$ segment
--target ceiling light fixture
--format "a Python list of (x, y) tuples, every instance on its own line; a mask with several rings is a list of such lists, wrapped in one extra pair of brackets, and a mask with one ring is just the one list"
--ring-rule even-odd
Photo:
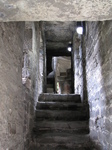
[(71, 42), (69, 42), (68, 47), (69, 48), (67, 48), (70, 53), (72, 50), (72, 46)]
[(83, 33), (83, 22), (77, 22), (77, 26), (76, 30), (78, 34), (82, 35)]
[(68, 46), (68, 50), (70, 53), (72, 48), (70, 46), (69, 48)]

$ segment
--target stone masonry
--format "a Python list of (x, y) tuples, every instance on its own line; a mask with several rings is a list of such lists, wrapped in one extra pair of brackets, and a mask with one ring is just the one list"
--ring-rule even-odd
[[(75, 71), (75, 80), (78, 78), (78, 81), (75, 81), (78, 84), (75, 84), (75, 89), (79, 91), (75, 91), (77, 95), (78, 94), (81, 94), (82, 96), (82, 92), (81, 87), (83, 87), (83, 93), (86, 95), (84, 100), (89, 102), (90, 108), (90, 135), (92, 140), (96, 145), (97, 148), (103, 150), (111, 150), (112, 148), (112, 117), (112, 111), (111, 113), (112, 106), (111, 102), (112, 94), (112, 89), (111, 91), (112, 85), (111, 81), (112, 82), (111, 78), (112, 74), (112, 67), (111, 63), (112, 57), (112, 44), (111, 40), (112, 36), (112, 21), (106, 21), (102, 22), (87, 22), (86, 25), (86, 34), (82, 37), (82, 41), (81, 43), (83, 50), (82, 48), (83, 57), (80, 57), (80, 46), (74, 49), (78, 51), (78, 56), (77, 54), (76, 52), (74, 57), (79, 56), (75, 61), (75, 66), (76, 64), (79, 69), (78, 70), (78, 75), (77, 72), (76, 73), (77, 69)], [(79, 73), (83, 71), (83, 76)], [(82, 61), (83, 61), (82, 66), (80, 66)], [(77, 59), (79, 63), (77, 65)]]
[(0, 23), (0, 150), (12, 150), (16, 149), (17, 150), (23, 150), (24, 148), (24, 122), (25, 116), (24, 118), (25, 112), (24, 101), (22, 97), (22, 80), (21, 76), (22, 70), (22, 61), (23, 49), (24, 27), (24, 23), (20, 22), (19, 23), (15, 23), (11, 22), (13, 23)]
[[(29, 28), (25, 28), (26, 26), (24, 22), (15, 23), (13, 22), (11, 23), (0, 23), (0, 79), (0, 89), (1, 87), (0, 94), (1, 97), (0, 102), (0, 150), (16, 150), (14, 149), (21, 150), (28, 150), (29, 145), (31, 140), (31, 135), (34, 119), (34, 112), (36, 104), (38, 100), (38, 87), (41, 87), (38, 84), (39, 76), (38, 78), (39, 66), (38, 60), (39, 54), (39, 46), (40, 42), (39, 33), (40, 32), (39, 25), (38, 23), (32, 23), (32, 28), (28, 29)], [(22, 85), (22, 79), (24, 76), (27, 80), (28, 79), (24, 85)], [(23, 68), (23, 75), (22, 72), (22, 66)]]
[(96, 141), (100, 142), (101, 146), (100, 147), (101, 149), (110, 150), (112, 149), (112, 103), (112, 77), (111, 79), (112, 73), (112, 40), (111, 42), (112, 34), (112, 21), (108, 21), (104, 22), (95, 22), (87, 23), (87, 32), (85, 36), (85, 40), (86, 40), (85, 44), (86, 50), (86, 71), (88, 98), (88, 99), (90, 106), (90, 122), (91, 138)]

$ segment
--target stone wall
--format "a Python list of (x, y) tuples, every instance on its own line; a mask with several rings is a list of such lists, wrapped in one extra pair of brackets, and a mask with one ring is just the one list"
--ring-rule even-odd
[(76, 32), (73, 37), (73, 51), (72, 55), (74, 56), (72, 56), (74, 61), (73, 62), (73, 67), (74, 71), (73, 69), (74, 75), (74, 93), (76, 94), (80, 94), (81, 96), (82, 103), (83, 101), (84, 103), (87, 102), (86, 91), (86, 86), (84, 85), (85, 81), (85, 53), (84, 55), (85, 48), (83, 43), (83, 39), (79, 34), (78, 36)]
[(39, 74), (38, 75), (39, 79), (38, 77), (39, 85), (39, 92), (38, 90), (39, 94), (40, 94), (44, 92), (46, 92), (46, 77), (47, 79), (46, 72), (46, 43), (45, 39), (44, 26), (44, 22), (40, 22), (39, 25), (40, 30), (39, 34), (40, 38), (39, 36), (40, 40), (39, 55)]
[(34, 94), (34, 95), (35, 107), (38, 100), (38, 86), (39, 88), (38, 84), (38, 80), (39, 66), (39, 46), (40, 42), (39, 29), (39, 24), (38, 22), (36, 23), (32, 23), (32, 53), (30, 57), (30, 61), (31, 61), (30, 65), (31, 71), (31, 76), (32, 86)]
[[(38, 65), (33, 63), (35, 63), (35, 59), (34, 61), (32, 60), (36, 57), (32, 55), (34, 55), (35, 54), (33, 50), (32, 49), (33, 37), (32, 39), (33, 33), (32, 27), (33, 23), (32, 22), (30, 23), (26, 22), (25, 25), (24, 39), (23, 52), (23, 58), (22, 75), (23, 90), (23, 94), (25, 109), (25, 113), (24, 118), (25, 116), (24, 127), (24, 140), (25, 148), (23, 149), (28, 150), (28, 148), (29, 148), (32, 135), (32, 131), (34, 119), (35, 107), (34, 97), (35, 87), (35, 74), (37, 73), (35, 69), (35, 72), (32, 72), (34, 65)], [(37, 52), (37, 49), (36, 50)]]
[(41, 50), (42, 54), (43, 64), (43, 73), (41, 74), (43, 74), (42, 78), (43, 84), (43, 92), (45, 93), (47, 90), (47, 66), (46, 61), (47, 63), (46, 56), (47, 58), (46, 54), (47, 56), (46, 51), (46, 43), (45, 30), (45, 22), (41, 22), (40, 25), (41, 33), (42, 43), (41, 41), (42, 45)]
[(40, 22), (25, 22), (24, 43), (23, 54), (23, 66), (22, 71), (23, 89), (23, 95), (25, 106), (25, 117), (24, 134), (24, 138), (25, 146), (24, 150), (30, 150), (34, 144), (32, 140), (34, 123), (35, 112), (39, 94), (43, 92), (44, 88), (44, 82), (46, 76), (44, 76), (45, 68), (45, 59), (44, 57), (45, 53), (45, 49), (44, 45), (45, 43), (44, 39), (42, 35), (42, 26)]
[(99, 149), (104, 150), (111, 150), (112, 148), (112, 21), (107, 21), (103, 22), (88, 22), (87, 25), (87, 30), (84, 41), (85, 39), (86, 66), (86, 78), (87, 82), (88, 100), (90, 107), (90, 132), (91, 138), (96, 144), (99, 143)]
[[(38, 22), (34, 23), (32, 21), (28, 27), (26, 22), (25, 26), (22, 22), (20, 23), (0, 23), (0, 75), (1, 73), (0, 80), (0, 85), (1, 89), (0, 92), (1, 97), (0, 104), (0, 150), (28, 150), (30, 145), (31, 145), (32, 131), (36, 106), (38, 99), (39, 92), (43, 92), (43, 54), (41, 49), (40, 51), (40, 41), (41, 43), (40, 34), (40, 28)], [(23, 86), (22, 84), (23, 81)]]
[(32, 54), (32, 28), (28, 29), (26, 28), (26, 24), (25, 26), (24, 38), (23, 53), (23, 60), (22, 75), (22, 81), (23, 85), (24, 85), (31, 91), (33, 91), (31, 84), (32, 84), (31, 81), (31, 62), (30, 57)]
[(24, 137), (25, 146), (25, 150), (27, 150), (31, 148), (33, 144), (32, 137), (32, 130), (34, 123), (35, 111), (38, 99), (39, 94), (43, 92), (44, 86), (43, 87), (44, 83), (44, 61), (44, 41), (41, 34), (42, 34), (40, 22), (25, 22), (24, 46), (23, 53), (24, 54), (23, 61), (22, 75), (23, 83), (23, 89), (25, 108), (25, 123), (24, 128), (25, 132)]
[(22, 63), (23, 47), (24, 27), (24, 23), (20, 22), (21, 23), (15, 23), (11, 22), (13, 23), (0, 23), (0, 150), (23, 150), (24, 148), (24, 135), (25, 113), (25, 109), (24, 100), (22, 97), (22, 79), (21, 75), (22, 71)]
[(26, 22), (25, 25), (25, 33), (24, 44), (24, 48), (23, 52), (24, 52), (22, 75), (23, 83), (26, 87), (28, 90), (29, 88), (30, 94), (33, 98), (34, 96), (35, 103), (35, 107), (38, 100), (38, 95), (44, 91), (44, 85), (46, 76), (45, 73), (45, 54), (45, 49), (44, 45), (45, 41), (43, 38), (42, 32), (44, 32), (42, 27), (42, 23), (36, 22)]

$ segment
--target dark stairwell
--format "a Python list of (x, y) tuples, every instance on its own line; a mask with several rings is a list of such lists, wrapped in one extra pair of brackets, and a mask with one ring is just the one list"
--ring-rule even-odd
[(89, 131), (89, 124), (88, 126), (89, 120), (89, 108), (88, 104), (85, 104), (81, 103), (81, 100), (80, 95), (74, 95), (72, 94), (68, 95), (48, 94), (42, 94), (39, 96), (39, 100), (37, 104), (37, 108), (36, 112), (35, 123), (33, 130), (33, 142), (31, 147), (30, 150), (38, 150), (36, 149), (43, 150), (67, 150), (65, 149), (72, 150), (92, 150), (93, 148), (90, 142)]
[[(46, 44), (47, 64), (47, 75), (50, 71), (53, 75), (55, 77), (50, 79), (50, 85), (48, 81), (49, 77), (47, 80), (47, 87), (52, 84), (52, 90), (49, 91), (52, 93), (46, 93), (40, 94), (38, 100), (36, 110), (35, 121), (34, 126), (32, 132), (32, 141), (31, 145), (30, 150), (67, 150), (65, 149), (72, 150), (92, 150), (93, 148), (90, 138), (89, 133), (89, 107), (88, 103), (86, 99), (82, 100), (81, 99), (82, 95), (80, 96), (81, 95), (70, 94), (73, 92), (74, 94), (74, 87), (72, 86), (74, 79), (73, 65), (74, 61), (74, 48), (72, 52), (68, 52), (67, 47), (70, 40), (71, 42), (73, 38), (73, 34), (79, 41), (79, 43), (76, 43), (78, 42), (74, 40), (75, 44), (79, 46), (81, 42), (81, 38), (74, 35), (74, 26), (77, 24), (74, 22), (46, 22), (45, 25)], [(51, 69), (51, 60), (53, 56), (54, 58), (58, 60), (60, 57), (55, 57), (56, 56), (71, 56), (71, 65), (68, 67), (72, 67), (70, 70), (70, 80), (72, 84), (70, 85), (72, 90), (69, 91), (63, 90), (61, 94), (54, 94), (57, 93), (56, 85), (58, 81), (59, 82), (61, 88), (62, 86), (62, 82), (61, 82), (57, 80), (61, 78), (61, 74), (67, 74), (65, 70), (65, 72), (63, 72), (64, 67), (67, 69), (68, 62), (64, 62), (65, 57), (61, 57), (61, 61), (61, 63), (59, 64), (57, 63), (58, 61), (54, 61), (54, 65), (52, 61), (52, 66), (58, 66), (60, 65), (63, 67), (61, 68), (55, 69), (52, 71), (53, 67)], [(56, 80), (57, 69), (58, 71), (60, 69), (60, 77), (59, 74)], [(76, 64), (80, 64), (79, 59), (79, 54), (77, 53), (78, 57), (77, 55), (78, 60)], [(78, 76), (78, 68), (79, 67), (75, 66), (77, 70), (75, 71)], [(66, 79), (64, 75), (64, 79), (63, 82), (68, 82), (64, 80)], [(77, 80), (78, 82), (78, 77)]]
[[(37, 87), (35, 89), (37, 96), (41, 93), (45, 93), (43, 86), (45, 86), (45, 71), (46, 70), (45, 65), (45, 54), (52, 56), (59, 56), (59, 51), (64, 54), (67, 49), (68, 40), (69, 41), (71, 37), (73, 40), (73, 51), (68, 55), (72, 55), (72, 62), (71, 60), (73, 71), (73, 76), (72, 80), (74, 83), (74, 93), (80, 94), (81, 100), (81, 105), (89, 104), (89, 111), (90, 115), (89, 122), (86, 127), (91, 130), (87, 134), (83, 135), (84, 140), (86, 135), (90, 136), (89, 143), (92, 141), (95, 147), (99, 150), (111, 150), (110, 138), (111, 138), (111, 99), (110, 101), (111, 95), (111, 91), (106, 89), (109, 88), (111, 83), (111, 61), (110, 57), (111, 53), (111, 39), (109, 38), (111, 35), (111, 28), (112, 22), (109, 21), (105, 22), (94, 22), (86, 23), (87, 30), (85, 35), (79, 36), (74, 32), (72, 38), (71, 34), (67, 37), (60, 36), (62, 29), (61, 27), (64, 26), (64, 30), (70, 27), (68, 22), (64, 24), (64, 22), (56, 22), (54, 23), (50, 22), (51, 26), (50, 32), (52, 36), (47, 36), (45, 45), (43, 39), (43, 47), (40, 47), (41, 51), (39, 51), (39, 56), (38, 56), (38, 51), (36, 51), (39, 47), (37, 49), (33, 45), (34, 54), (36, 53), (37, 55), (34, 55), (34, 59), (32, 59), (33, 65), (33, 69), (30, 75), (32, 77), (28, 79), (31, 80), (31, 91), (34, 91), (33, 87)], [(64, 117), (67, 118), (67, 113), (72, 110), (71, 117), (74, 116), (76, 109), (68, 110), (65, 116), (61, 115), (57, 113), (58, 118), (55, 117), (54, 112), (58, 112), (59, 110), (55, 108), (55, 104), (57, 107), (61, 106), (62, 102), (59, 102), (58, 105), (54, 103), (49, 103), (47, 104), (43, 101), (41, 109), (39, 107), (39, 102), (37, 97), (35, 101), (35, 105), (38, 101), (37, 109), (38, 108), (35, 112), (35, 114), (39, 115), (45, 120), (51, 119), (51, 123), (54, 118), (60, 119), (61, 123)], [(37, 139), (37, 143), (43, 143), (38, 141), (40, 136), (42, 138), (47, 138), (46, 131), (38, 132), (35, 130), (40, 130), (38, 124), (41, 121), (37, 120), (35, 124), (37, 124), (37, 129), (33, 125), (34, 118), (28, 115), (31, 120), (27, 123), (30, 123), (31, 127), (33, 126), (33, 130), (32, 140), (29, 140), (28, 133), (27, 136), (30, 144), (36, 146), (36, 143), (34, 139)], [(49, 108), (45, 110), (45, 106), (42, 112), (37, 110), (42, 110), (42, 107), (47, 105), (48, 106), (49, 104), (53, 106), (54, 110), (50, 111)], [(60, 50), (59, 37), (67, 44), (63, 44), (64, 48)], [(38, 35), (38, 40), (42, 38), (39, 37), (39, 30), (36, 31), (38, 32), (34, 32), (36, 28), (33, 28), (33, 33), (35, 36)], [(39, 64), (39, 77), (34, 71), (37, 66), (36, 64)], [(43, 124), (46, 124), (46, 130), (48, 130), (52, 124), (43, 121)], [(56, 134), (50, 134), (50, 138), (54, 136), (59, 136), (55, 131)], [(48, 48), (46, 54), (45, 52), (44, 45)], [(38, 83), (36, 82), (36, 86), (32, 83), (37, 80), (38, 76)], [(82, 144), (80, 144), (82, 149), (87, 148)], [(55, 120), (54, 126), (60, 126), (56, 124), (57, 120)], [(26, 103), (30, 102), (26, 96)], [(53, 33), (54, 29), (59, 30), (58, 32), (54, 32)], [(74, 141), (69, 140), (74, 143), (76, 141), (74, 136)], [(62, 114), (66, 111), (61, 109)], [(40, 22), (34, 26), (38, 25), (38, 30)], [(106, 31), (107, 27), (109, 27), (107, 33)], [(47, 34), (47, 28), (44, 33)], [(37, 138), (34, 138), (36, 132)], [(101, 35), (105, 34), (105, 38)], [(33, 61), (33, 60), (38, 60), (39, 62)], [(75, 132), (71, 133), (75, 136)], [(70, 133), (66, 136), (70, 137)], [(65, 142), (68, 143), (64, 140), (61, 144)], [(50, 101), (52, 97), (47, 100)], [(59, 141), (56, 143), (60, 145)], [(28, 53), (31, 54), (31, 59), (32, 57), (32, 53)], [(50, 142), (54, 145), (53, 141)], [(70, 147), (73, 149), (75, 146)], [(104, 44), (108, 42), (108, 45)], [(55, 50), (51, 49), (55, 47)], [(107, 47), (107, 53), (105, 48)], [(42, 77), (41, 74), (42, 73), (44, 74)], [(46, 113), (50, 112), (49, 115)], [(93, 34), (93, 39), (91, 38)], [(44, 61), (44, 66), (43, 63), (43, 59)], [(63, 116), (63, 118), (59, 117)], [(51, 45), (52, 47), (50, 50)], [(48, 24), (49, 27), (49, 21)], [(83, 111), (83, 109), (80, 110)], [(48, 118), (45, 117), (48, 116)], [(61, 137), (61, 131), (60, 135)], [(51, 31), (52, 28), (52, 33)], [(71, 120), (70, 123), (71, 125)], [(74, 127), (75, 129), (75, 124)], [(64, 136), (65, 132), (63, 135)], [(42, 116), (43, 113), (43, 117)]]

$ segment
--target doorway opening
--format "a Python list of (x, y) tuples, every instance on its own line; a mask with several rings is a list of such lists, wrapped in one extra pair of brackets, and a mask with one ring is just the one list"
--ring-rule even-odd
[(75, 87), (70, 83), (73, 83), (73, 71), (72, 49), (72, 44), (75, 27), (76, 22), (71, 21), (65, 22), (56, 22), (52, 21), (54, 22), (45, 22), (45, 29), (46, 45), (46, 49), (47, 67), (47, 85), (46, 92), (49, 93), (65, 94), (69, 94), (73, 93), (74, 90), (71, 88)]

